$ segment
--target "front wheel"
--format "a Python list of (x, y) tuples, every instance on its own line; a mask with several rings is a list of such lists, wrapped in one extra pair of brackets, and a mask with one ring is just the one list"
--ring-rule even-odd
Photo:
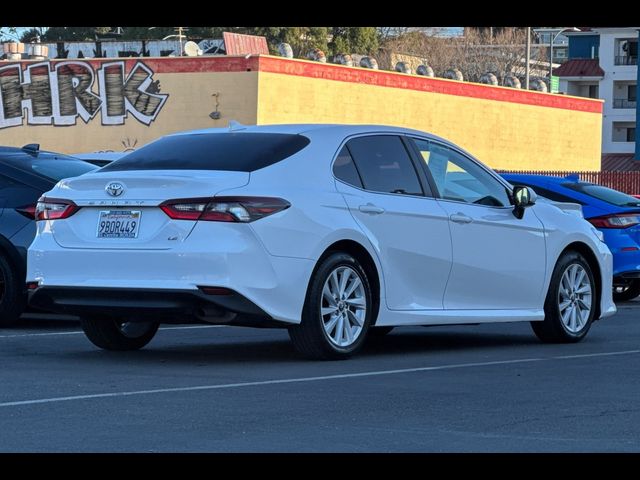
[(544, 307), (545, 315), (544, 321), (531, 322), (532, 329), (539, 339), (547, 343), (572, 343), (581, 341), (586, 335), (589, 330), (594, 318), (597, 298), (594, 278), (591, 268), (582, 255), (574, 251), (570, 251), (563, 254), (558, 261), (553, 272)]
[(613, 300), (616, 302), (628, 301), (633, 299), (640, 295), (640, 280), (635, 279), (630, 281), (627, 285), (616, 287), (615, 285), (613, 288)]
[(314, 273), (309, 286), (300, 324), (289, 328), (289, 334), (296, 350), (306, 357), (314, 359), (345, 359), (361, 348), (372, 320), (373, 310), (372, 292), (367, 274), (358, 261), (352, 255), (337, 252), (330, 255), (324, 259)]
[(158, 322), (144, 321), (128, 321), (124, 319), (104, 318), (81, 318), (81, 326), (86, 336), (94, 345), (105, 350), (124, 351), (138, 350), (147, 345), (155, 335), (159, 326)]

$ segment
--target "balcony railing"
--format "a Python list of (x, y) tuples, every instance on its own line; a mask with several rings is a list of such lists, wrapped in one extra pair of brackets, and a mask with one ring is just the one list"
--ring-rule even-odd
[(637, 104), (636, 100), (618, 99), (614, 99), (613, 102), (613, 108), (618, 109), (635, 109)]
[(615, 65), (637, 65), (638, 63), (638, 56), (625, 55), (623, 56), (615, 56)]

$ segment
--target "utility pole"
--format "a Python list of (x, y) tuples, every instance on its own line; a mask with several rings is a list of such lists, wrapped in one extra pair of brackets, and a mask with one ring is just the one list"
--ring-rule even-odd
[(180, 46), (180, 56), (183, 56), (183, 27), (177, 27), (178, 35)]
[(531, 27), (527, 27), (526, 50), (526, 55), (525, 78), (525, 89), (529, 91), (530, 64), (530, 60), (531, 38)]

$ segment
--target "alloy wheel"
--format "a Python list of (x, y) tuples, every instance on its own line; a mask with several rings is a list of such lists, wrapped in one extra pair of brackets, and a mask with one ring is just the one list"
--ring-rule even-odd
[(324, 330), (329, 340), (335, 345), (342, 348), (351, 346), (362, 333), (366, 317), (367, 304), (364, 286), (359, 274), (353, 269), (347, 266), (339, 266), (332, 271), (325, 282), (322, 290), (321, 313)]
[(575, 263), (568, 266), (565, 270), (561, 278), (558, 294), (558, 306), (562, 322), (567, 330), (572, 333), (578, 333), (586, 326), (590, 316), (592, 305), (592, 287), (590, 279), (584, 267), (579, 264)]

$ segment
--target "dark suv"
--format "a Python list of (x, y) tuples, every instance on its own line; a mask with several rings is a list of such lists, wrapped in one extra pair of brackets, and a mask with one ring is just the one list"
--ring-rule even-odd
[(26, 293), (25, 288), (26, 253), (35, 235), (36, 227), (34, 219), (35, 208), (38, 198), (53, 187), (58, 181), (64, 178), (78, 176), (96, 169), (96, 166), (70, 156), (39, 150), (39, 145), (31, 144), (21, 148), (0, 146), (0, 327), (15, 323), (25, 308)]

